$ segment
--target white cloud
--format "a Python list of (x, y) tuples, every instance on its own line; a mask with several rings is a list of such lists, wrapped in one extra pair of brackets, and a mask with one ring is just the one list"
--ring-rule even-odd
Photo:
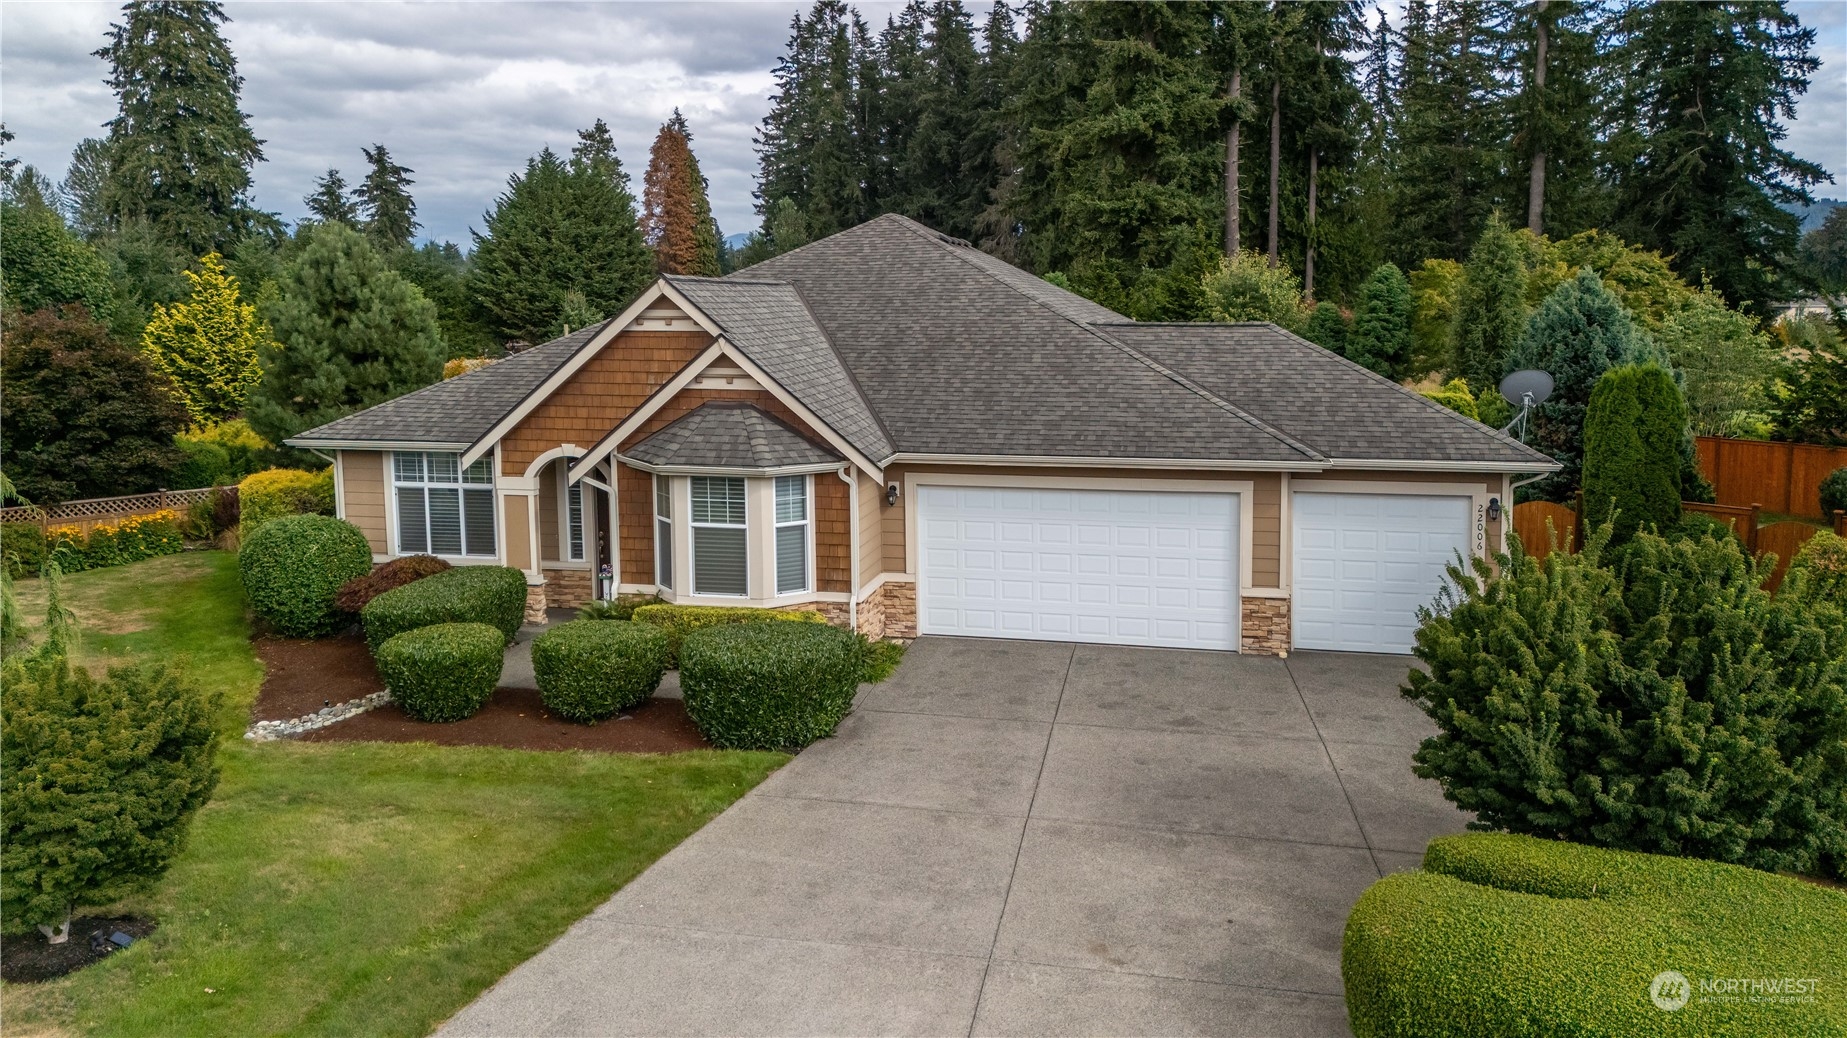
[[(293, 219), (317, 174), (335, 165), (353, 182), (363, 173), (360, 147), (384, 141), (398, 161), (411, 167), (425, 235), (463, 242), (506, 179), (543, 145), (568, 151), (578, 129), (604, 117), (637, 188), (654, 133), (676, 105), (687, 115), (721, 226), (728, 234), (753, 228), (754, 130), (768, 108), (772, 67), (782, 51), (791, 18), (808, 0), (756, 3), (229, 3), (226, 30), (246, 82), (242, 101), (269, 159), (255, 170), (256, 202)], [(10, 3), (0, 4), (0, 116), (17, 136), (11, 152), (61, 180), (71, 148), (115, 113), (102, 62), (91, 55), (120, 11), (115, 3)], [(1789, 146), (1833, 171), (1847, 170), (1847, 139), (1838, 114), (1847, 102), (1847, 8), (1805, 1), (1791, 6), (1820, 31), (1818, 50), (1825, 62), (1790, 131)], [(891, 3), (857, 4), (875, 32), (898, 5)]]

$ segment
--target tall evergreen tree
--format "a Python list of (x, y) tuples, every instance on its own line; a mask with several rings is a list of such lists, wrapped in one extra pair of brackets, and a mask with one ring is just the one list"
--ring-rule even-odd
[(76, 232), (87, 240), (94, 241), (106, 233), (111, 226), (107, 194), (110, 178), (108, 141), (100, 138), (86, 138), (73, 148), (65, 179), (60, 186), (70, 224)]
[(219, 26), (228, 21), (220, 3), (203, 0), (136, 0), (123, 6), (123, 22), (111, 25), (108, 44), (94, 53), (111, 65), (107, 82), (118, 98), (119, 113), (108, 125), (108, 181), (103, 201), (113, 226), (141, 219), (194, 256), (225, 247), (258, 217), (250, 205), (251, 167), (264, 156), (238, 104), (243, 81)]
[(1597, 51), (1598, 5), (1584, 0), (1529, 0), (1510, 12), (1508, 57), (1521, 80), (1518, 92), (1512, 97), (1509, 184), (1504, 191), (1509, 199), (1524, 198), (1525, 227), (1534, 234), (1569, 235), (1596, 225), (1602, 212), (1603, 186), (1597, 179), (1600, 142), (1597, 136), (1603, 124)]
[(644, 179), (643, 207), (641, 216), (642, 234), (654, 253), (656, 266), (662, 273), (716, 276), (720, 273), (717, 234), (710, 213), (705, 182), (690, 147), (690, 138), (683, 115), (676, 108), (672, 117), (660, 128), (650, 153), (650, 161)]
[(777, 90), (756, 138), (760, 157), (759, 212), (767, 217), (775, 202), (786, 197), (801, 211), (812, 236), (821, 237), (861, 222), (871, 213), (868, 176), (878, 137), (874, 120), (878, 85), (873, 42), (864, 21), (842, 0), (817, 0), (808, 17), (795, 16), (787, 49), (774, 72)]
[(1631, 364), (1610, 369), (1595, 382), (1586, 410), (1583, 434), (1583, 502), (1586, 521), (1592, 529), (1607, 522), (1613, 525), (1612, 544), (1627, 542), (1638, 529), (1651, 526), (1665, 529), (1681, 517), (1681, 448), (1686, 427), (1686, 405), (1670, 371), (1656, 364)]
[(436, 309), (416, 287), (396, 274), (364, 235), (338, 223), (311, 227), (301, 252), (285, 271), (278, 300), (268, 311), (275, 340), (258, 353), (263, 377), (250, 394), (246, 416), (252, 428), (273, 443), (352, 412), (432, 383), (440, 378), (444, 352)]
[(338, 168), (329, 168), (325, 174), (315, 180), (316, 190), (302, 200), (313, 219), (325, 222), (335, 222), (357, 228), (360, 218), (358, 205), (349, 192), (345, 181)]
[(1782, 206), (1812, 201), (1807, 187), (1831, 178), (1819, 165), (1799, 158), (1782, 146), (1797, 102), (1820, 63), (1813, 53), (1815, 30), (1803, 27), (1787, 4), (1770, 0), (1746, 0), (1734, 3), (1638, 4), (1627, 7), (1620, 23), (1622, 40), (1612, 59), (1624, 70), (1623, 123), (1617, 136), (1615, 229), (1626, 238), (1673, 256), (1674, 268), (1692, 282), (1704, 272), (1728, 301), (1766, 315), (1770, 304), (1794, 292), (1784, 277), (1797, 250), (1799, 221)]
[(881, 210), (900, 212), (959, 237), (974, 238), (976, 221), (985, 204), (989, 185), (981, 174), (991, 160), (979, 151), (983, 115), (973, 97), (980, 75), (981, 60), (975, 45), (972, 18), (960, 0), (936, 0), (924, 11), (921, 38), (908, 98), (910, 111), (889, 113), (885, 123), (893, 123), (892, 114), (909, 123), (910, 131), (891, 163), (901, 174), (878, 200)]
[(370, 167), (365, 178), (354, 190), (364, 222), (365, 233), (382, 249), (393, 251), (409, 247), (420, 224), (415, 220), (416, 205), (408, 189), (414, 182), (407, 175), (415, 171), (393, 162), (383, 142), (361, 150)]
[(1388, 378), (1399, 379), (1408, 375), (1411, 362), (1411, 323), (1412, 297), (1409, 281), (1395, 265), (1384, 263), (1368, 277), (1362, 288), (1346, 352), (1348, 358)]
[(1582, 463), (1585, 414), (1596, 382), (1613, 367), (1663, 360), (1619, 300), (1588, 267), (1553, 291), (1531, 317), (1508, 364), (1511, 368), (1544, 370), (1554, 378), (1554, 390), (1532, 415), (1530, 443), (1559, 462), (1563, 469), (1531, 485), (1527, 497), (1569, 503), (1578, 487)]
[(401, 251), (390, 257), (393, 269), (418, 288), (437, 309), (447, 359), (461, 357), (473, 358), (492, 355), (498, 351), (499, 344), (477, 315), (468, 279), (468, 260), (455, 243), (427, 241), (415, 248)]
[(507, 340), (540, 341), (562, 326), (566, 292), (579, 291), (592, 311), (606, 315), (619, 312), (655, 276), (654, 258), (641, 236), (634, 198), (606, 130), (600, 123), (582, 135), (568, 163), (546, 148), (529, 162), (524, 172), (509, 178), (508, 189), (485, 216), (486, 233), (477, 232), (469, 277), (476, 301), (489, 328)]
[(1526, 330), (1525, 274), (1521, 251), (1512, 233), (1497, 215), (1489, 220), (1463, 268), (1464, 277), (1453, 333), (1450, 376), (1462, 378), (1473, 387), (1495, 387), (1507, 371), (1506, 362)]

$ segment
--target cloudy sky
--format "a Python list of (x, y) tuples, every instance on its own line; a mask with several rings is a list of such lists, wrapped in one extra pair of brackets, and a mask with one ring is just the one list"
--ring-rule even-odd
[[(790, 18), (807, 0), (768, 0), (760, 3), (229, 3), (227, 34), (246, 82), (242, 101), (268, 158), (255, 172), (256, 203), (293, 220), (318, 173), (338, 165), (352, 182), (362, 174), (361, 146), (383, 141), (400, 163), (412, 167), (424, 235), (463, 243), (511, 172), (545, 145), (568, 151), (577, 130), (602, 117), (610, 124), (625, 165), (638, 183), (654, 133), (676, 105), (689, 121), (720, 225), (727, 234), (753, 229), (754, 129), (768, 108), (772, 68), (786, 40)], [(36, 3), (0, 2), (0, 117), (17, 136), (10, 152), (60, 181), (72, 147), (115, 113), (101, 60), (91, 56), (119, 9), (115, 3)], [(1847, 4), (1806, 2), (1791, 4), (1821, 34), (1818, 50), (1825, 63), (1791, 126), (1790, 147), (1847, 181)], [(873, 25), (882, 26), (895, 3), (856, 3)], [(1842, 197), (1847, 187), (1822, 187), (1821, 194)]]

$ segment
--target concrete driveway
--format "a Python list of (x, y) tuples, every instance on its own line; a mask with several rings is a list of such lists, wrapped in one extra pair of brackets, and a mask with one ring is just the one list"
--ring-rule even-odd
[(1462, 829), (1466, 818), (1409, 769), (1409, 753), (1432, 728), (1397, 692), (1408, 658), (1305, 652), (1284, 660), (1217, 653), (1035, 642), (921, 638), (889, 682), (869, 688), (836, 737), (813, 746), (452, 1019), (441, 1035), (1150, 1034), (1347, 1035), (1338, 955), (1347, 909), (1370, 883), (1390, 871), (1415, 867), (1429, 837)]

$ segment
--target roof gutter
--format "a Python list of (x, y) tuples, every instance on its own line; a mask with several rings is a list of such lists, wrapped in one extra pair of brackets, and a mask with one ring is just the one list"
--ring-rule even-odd
[(1368, 471), (1400, 471), (1451, 472), (1474, 471), (1501, 473), (1536, 473), (1543, 476), (1557, 471), (1563, 467), (1555, 461), (1508, 461), (1502, 462), (1413, 459), (1345, 459), (1329, 459), (1328, 468)]
[(1331, 466), (1320, 460), (1276, 461), (1209, 459), (1137, 458), (1078, 456), (1009, 455), (898, 452), (886, 459), (881, 468), (893, 464), (947, 464), (1076, 468), (1119, 467), (1175, 470), (1276, 471), (1321, 471)]
[(617, 454), (616, 459), (629, 466), (650, 473), (662, 475), (724, 476), (752, 478), (791, 475), (817, 474), (836, 472), (843, 462), (835, 461), (763, 468), (743, 466), (709, 466), (678, 464), (650, 464)]
[(461, 451), (471, 445), (466, 442), (443, 442), (425, 441), (322, 439), (294, 437), (283, 440), (284, 445), (312, 451), (327, 450), (382, 450)]

